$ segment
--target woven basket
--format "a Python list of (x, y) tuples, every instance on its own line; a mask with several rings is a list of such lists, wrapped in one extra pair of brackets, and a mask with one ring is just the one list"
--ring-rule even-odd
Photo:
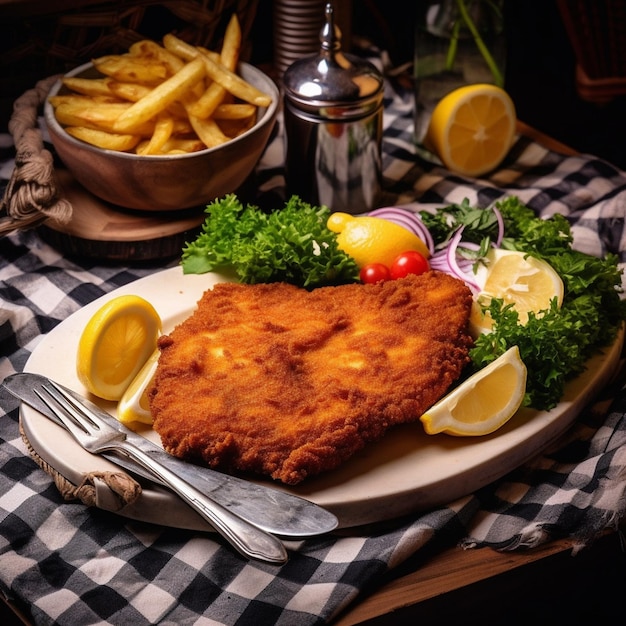
[(244, 61), (249, 60), (252, 51), (250, 34), (255, 17), (259, 0), (133, 0), (106, 2), (95, 0), (74, 0), (36, 4), (45, 6), (33, 14), (21, 15), (19, 2), (3, 8), (0, 14), (3, 34), (0, 44), (0, 91), (4, 97), (9, 95), (14, 98), (46, 76), (65, 72), (100, 55), (126, 51), (131, 43), (144, 38), (159, 40), (168, 32), (173, 32), (190, 43), (218, 50), (228, 19), (236, 11), (241, 25), (243, 46), (240, 57)]
[(576, 84), (579, 95), (585, 100), (601, 103), (609, 101), (618, 96), (626, 94), (626, 0), (557, 0), (560, 13), (569, 39), (572, 45), (576, 60)]

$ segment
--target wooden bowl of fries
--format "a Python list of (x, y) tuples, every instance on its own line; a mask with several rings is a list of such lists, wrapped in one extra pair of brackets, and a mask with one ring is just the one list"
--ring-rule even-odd
[[(272, 79), (250, 64), (238, 63), (237, 70), (228, 74), (229, 79), (237, 80), (236, 86), (248, 100), (255, 102), (255, 94), (264, 94), (254, 105), (226, 91), (226, 98), (211, 115), (202, 118), (192, 113), (194, 106), (215, 79), (206, 77), (204, 63), (197, 56), (178, 64), (167, 80), (150, 85), (149, 78), (135, 84), (129, 79), (119, 80), (129, 54), (95, 60), (71, 71), (54, 85), (44, 106), (44, 117), (52, 143), (62, 162), (80, 184), (97, 197), (120, 207), (145, 211), (169, 211), (203, 206), (217, 198), (237, 190), (253, 172), (270, 138), (279, 105), (279, 91)], [(119, 95), (97, 95), (104, 85), (118, 90)], [(251, 111), (246, 121), (242, 116), (245, 108)], [(80, 85), (82, 91), (77, 92), (69, 86)], [(217, 72), (225, 69), (216, 61)], [(99, 65), (107, 61), (113, 68)]]

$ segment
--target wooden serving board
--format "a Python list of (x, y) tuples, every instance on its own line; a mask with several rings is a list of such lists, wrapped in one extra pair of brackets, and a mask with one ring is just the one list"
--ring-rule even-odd
[(55, 247), (72, 256), (128, 261), (141, 261), (167, 259), (180, 255), (185, 243), (194, 239), (204, 219), (204, 206), (180, 211), (155, 212), (137, 211), (122, 208), (99, 199), (80, 185), (67, 170), (58, 169), (56, 175), (63, 194), (73, 207), (73, 215), (68, 224), (61, 224), (48, 219), (39, 229), (42, 237)]

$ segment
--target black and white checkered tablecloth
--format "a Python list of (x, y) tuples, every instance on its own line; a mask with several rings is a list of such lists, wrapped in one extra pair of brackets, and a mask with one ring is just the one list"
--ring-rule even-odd
[[(434, 539), (465, 546), (512, 550), (535, 546), (556, 537), (572, 537), (584, 544), (608, 527), (615, 527), (626, 511), (626, 394), (618, 381), (609, 395), (583, 411), (578, 421), (557, 446), (492, 485), (435, 511), (372, 528), (358, 529), (300, 542), (289, 542), (290, 560), (282, 568), (244, 560), (213, 535), (140, 523), (62, 499), (50, 476), (41, 470), (30, 457), (18, 431), (18, 402), (0, 391), (0, 587), (5, 595), (28, 605), (33, 624), (87, 624), (308, 625), (329, 623), (367, 588)], [(417, 157), (411, 143), (412, 95), (387, 89), (384, 122), (385, 205), (420, 202), (444, 204), (466, 198), (482, 207), (505, 195), (517, 195), (541, 216), (561, 212), (572, 222), (576, 247), (597, 256), (613, 251), (626, 263), (626, 173), (593, 156), (562, 156), (524, 137), (519, 137), (505, 162), (492, 176), (478, 180), (462, 178)], [(43, 336), (80, 307), (122, 285), (162, 269), (164, 264), (125, 266), (72, 259), (43, 242), (36, 231), (24, 231), (0, 238), (0, 378), (21, 370)], [(261, 174), (263, 193), (281, 195), (280, 147), (275, 140), (266, 153)], [(5, 182), (11, 171), (11, 137), (1, 136), (0, 178)]]

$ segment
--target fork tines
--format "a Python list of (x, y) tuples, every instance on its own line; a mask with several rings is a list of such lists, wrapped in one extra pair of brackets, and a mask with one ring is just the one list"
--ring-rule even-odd
[[(87, 409), (79, 406), (69, 393), (53, 381), (49, 381), (49, 384), (42, 384), (41, 389), (46, 392), (47, 396), (41, 393), (39, 389), (33, 389), (37, 395), (58, 417), (65, 424), (66, 422), (59, 413), (60, 410), (87, 434), (94, 428), (100, 428), (98, 421), (94, 419)], [(88, 419), (90, 423), (84, 421)]]

